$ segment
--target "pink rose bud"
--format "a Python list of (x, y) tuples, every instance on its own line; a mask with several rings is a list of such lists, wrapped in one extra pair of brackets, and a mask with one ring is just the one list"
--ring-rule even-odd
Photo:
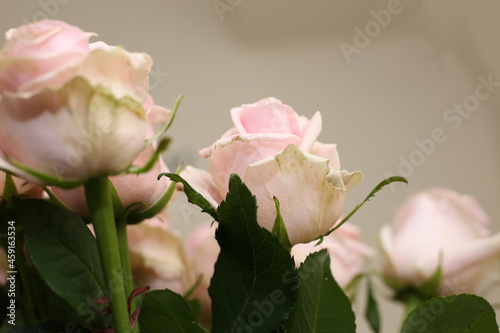
[(489, 220), (486, 214), (472, 197), (460, 194), (448, 189), (435, 188), (416, 194), (406, 201), (399, 210), (392, 226), (385, 225), (380, 232), (380, 245), (384, 255), (383, 274), (390, 284), (406, 286), (420, 287), (433, 276), (440, 264), (442, 269), (442, 280), (438, 291), (438, 295), (449, 295), (463, 293), (483, 294), (492, 284), (493, 279), (498, 276), (498, 264), (500, 257), (500, 233), (492, 236), (488, 227)]
[(6, 33), (7, 43), (0, 53), (0, 167), (30, 180), (45, 184), (62, 184), (69, 187), (93, 177), (125, 170), (143, 149), (146, 132), (146, 112), (144, 105), (148, 96), (148, 75), (152, 62), (149, 56), (143, 53), (130, 53), (119, 47), (111, 47), (101, 42), (89, 45), (90, 34), (60, 21), (44, 20), (13, 29)]
[(208, 323), (211, 319), (211, 300), (207, 290), (214, 272), (214, 266), (217, 260), (220, 250), (217, 240), (215, 238), (216, 225), (209, 222), (201, 225), (191, 232), (186, 243), (188, 260), (194, 276), (195, 282), (201, 277), (200, 281), (192, 296), (200, 301), (202, 313), (202, 323)]
[(316, 246), (317, 240), (306, 244), (298, 244), (293, 247), (291, 253), (294, 257), (297, 267), (304, 262), (308, 255), (326, 248), (330, 258), (330, 268), (333, 276), (340, 287), (345, 288), (357, 277), (364, 273), (368, 259), (374, 256), (374, 250), (361, 241), (361, 236), (359, 227), (346, 223), (326, 237), (320, 245)]
[(137, 280), (138, 286), (149, 286), (153, 289), (161, 290), (167, 288), (173, 291), (181, 294), (187, 291), (191, 285), (190, 274), (186, 258), (182, 241), (179, 236), (168, 228), (164, 219), (161, 215), (157, 215), (155, 218), (147, 220), (138, 224), (127, 226), (127, 231), (132, 271), (133, 277)]
[(341, 215), (346, 195), (352, 187), (361, 181), (362, 177), (360, 172), (351, 173), (340, 169), (340, 164), (335, 144), (322, 144), (316, 140), (321, 130), (321, 115), (318, 111), (310, 120), (304, 117), (299, 117), (290, 106), (284, 105), (278, 99), (268, 98), (252, 104), (231, 109), (231, 113), (235, 127), (227, 132), (211, 146), (200, 151), (201, 156), (210, 160), (209, 174), (203, 171), (188, 167), (181, 175), (214, 206), (222, 201), (227, 193), (230, 174), (236, 172), (257, 198), (259, 224), (271, 231), (277, 214), (273, 197), (277, 197), (281, 206), (281, 211), (291, 244), (307, 243), (327, 232)]

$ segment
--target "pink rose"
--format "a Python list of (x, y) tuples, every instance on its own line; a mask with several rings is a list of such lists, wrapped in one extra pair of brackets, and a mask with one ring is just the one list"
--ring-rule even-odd
[(293, 247), (291, 253), (294, 257), (297, 267), (304, 262), (308, 255), (326, 248), (330, 258), (330, 269), (336, 281), (342, 288), (346, 288), (355, 278), (364, 273), (365, 267), (368, 259), (374, 256), (374, 250), (361, 241), (361, 236), (359, 227), (346, 223), (325, 238), (321, 244), (316, 247), (317, 240), (306, 244), (298, 244)]
[(127, 231), (132, 271), (133, 277), (137, 280), (138, 286), (149, 286), (153, 289), (161, 290), (167, 288), (181, 294), (187, 291), (192, 286), (191, 276), (189, 271), (182, 241), (178, 235), (167, 228), (166, 222), (163, 216), (159, 215), (154, 218), (147, 220), (139, 224), (131, 225), (127, 226)]
[(227, 132), (211, 146), (200, 151), (201, 156), (210, 160), (210, 174), (189, 167), (182, 175), (189, 183), (201, 193), (215, 206), (224, 198), (228, 188), (229, 177), (231, 173), (237, 173), (257, 198), (258, 210), (258, 223), (271, 231), (276, 215), (276, 211), (273, 196), (277, 197), (281, 204), (281, 210), (288, 233), (291, 244), (307, 243), (327, 232), (341, 215), (345, 198), (350, 189), (360, 181), (362, 177), (360, 172), (351, 173), (341, 169), (335, 144), (322, 144), (316, 140), (321, 130), (321, 114), (317, 111), (311, 120), (297, 115), (292, 108), (273, 98), (268, 98), (253, 104), (231, 109), (231, 113), (235, 127)]
[(442, 271), (442, 281), (438, 292), (441, 296), (462, 293), (470, 293), (483, 294), (491, 284), (500, 256), (500, 233), (492, 236), (488, 227), (489, 220), (486, 214), (472, 197), (459, 194), (448, 189), (434, 188), (417, 194), (406, 201), (399, 210), (392, 226), (384, 226), (380, 233), (380, 245), (384, 255), (383, 274), (390, 282), (398, 285), (420, 287), (433, 275), (441, 263)]
[(130, 53), (118, 47), (111, 47), (101, 42), (89, 44), (88, 40), (91, 35), (60, 21), (45, 20), (10, 30), (6, 35), (8, 41), (0, 54), (0, 167), (39, 183), (53, 184), (62, 181), (69, 182), (68, 187), (96, 176), (118, 172), (126, 169), (143, 149), (146, 130), (146, 111), (143, 106), (147, 100), (148, 75), (152, 62), (148, 55), (141, 53)]
[(201, 275), (201, 279), (192, 296), (200, 301), (201, 307), (201, 322), (208, 323), (211, 319), (211, 300), (208, 292), (208, 288), (214, 272), (214, 266), (217, 260), (220, 250), (217, 240), (215, 238), (216, 225), (212, 225), (210, 221), (201, 225), (191, 232), (186, 243), (186, 249), (188, 260), (194, 276), (195, 282)]
[[(125, 210), (132, 205), (138, 203), (144, 203), (136, 205), (131, 209), (142, 211), (153, 205), (167, 190), (170, 184), (168, 178), (164, 177), (159, 180), (157, 178), (158, 174), (169, 171), (165, 163), (160, 157), (151, 170), (145, 173), (137, 174), (128, 174), (113, 176), (109, 177), (115, 188)], [(83, 216), (88, 216), (89, 213), (83, 185), (79, 187), (67, 190), (56, 187), (51, 188), (56, 197), (70, 209)], [(154, 105), (153, 99), (149, 96), (145, 108), (149, 110), (147, 117), (147, 138), (151, 137), (154, 133), (154, 123), (163, 122), (167, 121), (170, 114), (169, 110)], [(143, 166), (150, 160), (154, 153), (153, 149), (153, 145), (140, 152), (133, 162), (134, 165)]]

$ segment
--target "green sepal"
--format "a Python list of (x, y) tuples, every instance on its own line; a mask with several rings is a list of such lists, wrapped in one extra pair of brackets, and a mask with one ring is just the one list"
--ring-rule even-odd
[(138, 174), (145, 173), (151, 170), (160, 157), (160, 154), (165, 151), (166, 151), (171, 142), (170, 138), (165, 138), (160, 141), (160, 142), (157, 149), (154, 152), (152, 156), (147, 163), (143, 166), (137, 166), (133, 165), (128, 168), (125, 172), (119, 173), (122, 174)]
[(12, 176), (9, 172), (5, 172), (6, 176), (5, 177), (5, 181), (4, 188), (2, 196), (2, 204), (5, 208), (9, 208), (12, 207), (12, 197), (18, 195), (18, 193), (14, 182)]
[[(137, 212), (132, 212), (128, 215), (127, 220), (127, 224), (136, 224), (142, 221), (153, 217), (163, 210), (170, 200), (172, 196), (175, 191), (176, 183), (172, 182), (169, 186), (167, 190), (156, 202), (145, 210)], [(180, 165), (177, 170), (175, 175), (179, 174), (181, 169)], [(159, 180), (163, 174), (158, 175), (158, 180)], [(126, 208), (129, 210), (134, 204)]]
[(108, 176), (108, 181), (110, 189), (112, 199), (113, 207), (115, 218), (118, 218), (123, 216), (127, 213), (123, 205), (115, 187), (111, 180), (110, 180)]
[(439, 290), (442, 280), (442, 255), (440, 255), (439, 263), (437, 268), (433, 274), (423, 285), (419, 287), (419, 289), (424, 295), (435, 296), (439, 295)]
[(7, 156), (7, 158), (11, 164), (20, 169), (26, 172), (40, 180), (46, 184), (56, 186), (65, 189), (69, 189), (77, 187), (84, 184), (88, 179), (83, 180), (79, 179), (65, 179), (39, 171), (30, 168), (14, 160)]
[(178, 174), (174, 173), (162, 173), (158, 175), (158, 179), (164, 176), (168, 177), (168, 178), (174, 182), (183, 184), (185, 193), (189, 202), (196, 205), (202, 209), (202, 212), (206, 212), (214, 218), (214, 220), (219, 221), (219, 217), (216, 209), (211, 206), (207, 199), (206, 199), (182, 178)]
[(177, 99), (172, 110), (172, 113), (169, 119), (160, 130), (156, 133), (149, 139), (146, 141), (145, 146), (146, 148), (159, 138), (169, 129), (173, 122), (175, 118), (180, 104), (183, 98), (183, 95), (180, 95)]
[(277, 235), (278, 239), (282, 246), (290, 252), (292, 247), (289, 240), (288, 233), (281, 214), (279, 200), (275, 197), (273, 197), (274, 202), (276, 207), (277, 213), (274, 225), (273, 224), (272, 234)]
[(361, 203), (354, 208), (344, 219), (333, 228), (323, 235), (317, 238), (318, 239), (325, 237), (331, 234), (331, 233), (339, 228), (353, 216), (357, 211), (360, 208), (368, 201), (379, 191), (384, 187), (394, 182), (403, 182), (408, 184), (408, 181), (403, 177), (398, 176), (394, 176), (385, 179), (378, 184)]

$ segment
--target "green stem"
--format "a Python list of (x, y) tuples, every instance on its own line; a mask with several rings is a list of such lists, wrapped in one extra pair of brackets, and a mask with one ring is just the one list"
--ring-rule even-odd
[(100, 255), (110, 299), (112, 316), (116, 333), (131, 333), (125, 290), (120, 252), (115, 223), (111, 193), (107, 176), (101, 176), (89, 180), (85, 186), (86, 197), (98, 244)]
[(426, 298), (422, 295), (415, 291), (409, 291), (399, 296), (397, 299), (405, 304), (405, 314), (404, 312), (402, 323), (403, 323), (411, 312), (421, 304), (426, 301)]
[[(123, 271), (125, 290), (126, 295), (130, 295), (134, 288), (129, 253), (127, 234), (127, 219), (126, 215), (116, 219), (116, 227), (119, 246)], [(135, 300), (132, 300), (130, 310), (131, 315), (136, 309), (136, 304)], [(132, 333), (137, 333), (139, 330), (139, 325), (136, 325)]]

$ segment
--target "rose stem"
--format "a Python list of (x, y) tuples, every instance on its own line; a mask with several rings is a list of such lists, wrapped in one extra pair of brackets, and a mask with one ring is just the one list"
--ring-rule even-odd
[[(127, 218), (128, 217), (124, 216), (116, 219), (116, 227), (119, 246), (120, 250), (121, 260), (123, 271), (125, 290), (125, 295), (131, 295), (134, 288), (131, 267), (130, 262), (128, 242), (127, 235)], [(136, 306), (136, 301), (132, 299), (130, 307), (130, 314), (134, 313)], [(136, 324), (133, 332), (138, 332), (139, 325)]]
[(112, 198), (108, 179), (105, 175), (90, 179), (86, 184), (85, 189), (86, 197), (98, 244), (100, 255), (110, 299), (112, 316), (116, 333), (131, 333), (127, 306), (127, 301), (123, 279), (123, 274), (113, 209)]

